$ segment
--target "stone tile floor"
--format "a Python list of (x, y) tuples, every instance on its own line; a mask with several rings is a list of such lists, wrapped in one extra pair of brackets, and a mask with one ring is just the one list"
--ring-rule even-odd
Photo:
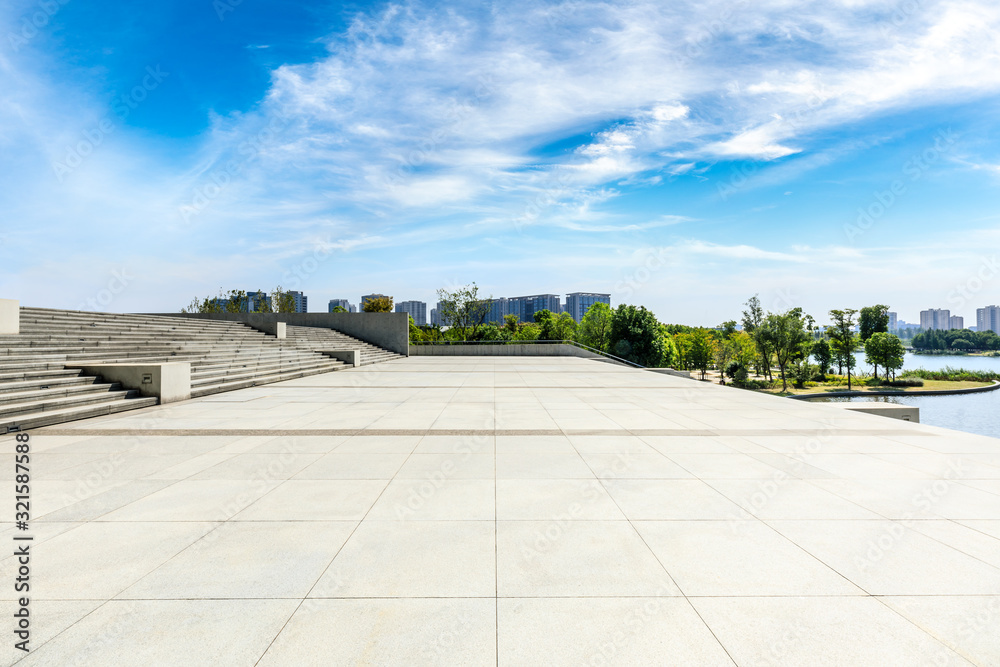
[[(33, 431), (32, 653), (24, 657), (7, 633), (0, 662), (27, 665), (570, 665), (665, 664), (1000, 665), (1000, 441), (574, 358), (414, 358)], [(15, 561), (0, 559), (1, 599), (12, 610)], [(13, 471), (12, 436), (4, 436), (3, 465)], [(0, 488), (12, 503), (13, 489), (8, 475)], [(11, 539), (14, 526), (4, 523), (2, 539)]]

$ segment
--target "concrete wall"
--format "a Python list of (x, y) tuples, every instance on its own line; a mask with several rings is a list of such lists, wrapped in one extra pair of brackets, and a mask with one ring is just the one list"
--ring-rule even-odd
[(606, 357), (582, 348), (567, 344), (551, 343), (542, 343), (538, 344), (513, 344), (505, 345), (501, 344), (441, 345), (414, 345), (409, 348), (411, 356), (572, 356), (586, 358), (593, 358), (611, 361)]
[(187, 362), (168, 362), (152, 364), (102, 364), (98, 363), (76, 364), (67, 364), (66, 368), (82, 369), (86, 375), (100, 375), (105, 381), (120, 383), (124, 388), (137, 390), (144, 396), (158, 397), (160, 404), (189, 399), (191, 395), (191, 365)]
[(405, 355), (409, 354), (409, 334), (408, 315), (403, 313), (205, 313), (158, 313), (161, 315), (223, 321), (233, 321), (240, 322), (274, 336), (277, 322), (283, 322), (289, 325), (333, 329), (396, 353)]
[(0, 299), (0, 334), (19, 334), (19, 300)]

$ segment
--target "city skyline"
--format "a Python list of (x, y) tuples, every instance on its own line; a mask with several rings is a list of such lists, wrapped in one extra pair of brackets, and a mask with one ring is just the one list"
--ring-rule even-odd
[(797, 306), (818, 317), (833, 309), (889, 302), (898, 313), (917, 313), (931, 303), (973, 320), (976, 308), (1000, 301), (999, 232), (994, 202), (1000, 175), (1000, 138), (990, 129), (1000, 104), (1000, 7), (982, 0), (890, 5), (866, 3), (585, 3), (515, 2), (488, 10), (455, 2), (355, 3), (344, 9), (226, 1), (197, 7), (158, 5), (125, 15), (104, 4), (13, 2), (0, 7), (3, 169), (8, 185), (0, 195), (8, 223), (0, 231), (0, 293), (36, 306), (122, 311), (171, 311), (219, 285), (274, 284), (319, 296), (328, 284), (358, 295), (377, 278), (381, 290), (426, 299), (438, 288), (477, 282), (486, 293), (533, 294), (541, 284), (584, 284), (620, 303), (644, 304), (662, 320), (709, 326), (734, 317), (754, 292), (771, 311)]

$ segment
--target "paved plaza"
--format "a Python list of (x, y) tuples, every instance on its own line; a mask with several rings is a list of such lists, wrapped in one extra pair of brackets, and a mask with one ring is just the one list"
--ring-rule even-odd
[[(1000, 441), (578, 358), (413, 357), (32, 431), (31, 653), (25, 658), (7, 631), (0, 663), (27, 665), (733, 665), (1000, 665)], [(4, 603), (12, 608), (17, 561), (9, 555), (0, 564)], [(4, 436), (4, 466), (13, 471), (13, 435)], [(13, 485), (5, 474), (3, 503), (13, 505)], [(10, 545), (15, 527), (6, 523), (3, 536)]]

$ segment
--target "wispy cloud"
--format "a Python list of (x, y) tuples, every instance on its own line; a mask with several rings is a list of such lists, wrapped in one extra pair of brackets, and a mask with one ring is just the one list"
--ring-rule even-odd
[[(393, 253), (407, 263), (419, 249), (431, 263), (462, 240), (489, 237), (490, 248), (525, 253), (524, 237), (565, 254), (580, 267), (596, 258), (578, 239), (604, 237), (604, 247), (627, 252), (619, 237), (669, 244), (678, 253), (712, 262), (760, 262), (797, 267), (811, 261), (858, 261), (848, 250), (808, 252), (783, 243), (757, 243), (750, 231), (738, 238), (694, 239), (685, 223), (704, 217), (681, 205), (676, 182), (697, 179), (718, 162), (749, 160), (771, 170), (764, 183), (782, 183), (873, 146), (874, 138), (828, 138), (869, 118), (937, 105), (974, 101), (1000, 92), (1000, 6), (986, 0), (916, 2), (913, 12), (889, 2), (856, 0), (655, 2), (523, 1), (482, 9), (459, 4), (396, 3), (356, 16), (347, 30), (328, 35), (322, 59), (274, 68), (267, 93), (246, 112), (212, 117), (212, 127), (189, 151), (170, 148), (140, 132), (118, 125), (61, 184), (52, 168), (110, 113), (101, 92), (84, 84), (69, 89), (50, 78), (51, 63), (28, 51), (0, 54), (0, 161), (9, 187), (0, 200), (12, 239), (1, 247), (21, 282), (7, 282), (8, 290), (29, 285), (27, 250), (55, 237), (63, 242), (48, 248), (55, 261), (75, 262), (98, 248), (124, 256), (186, 257), (177, 267), (224, 258), (239, 280), (256, 270), (274, 275), (322, 242), (342, 253)], [(318, 286), (346, 280), (330, 262), (314, 275)], [(968, 168), (998, 172), (995, 156), (969, 157)], [(655, 191), (641, 206), (629, 204), (632, 191)], [(175, 290), (165, 281), (158, 288), (176, 302)], [(18, 17), (5, 16), (0, 22), (3, 34)], [(754, 212), (775, 208), (769, 201)]]

